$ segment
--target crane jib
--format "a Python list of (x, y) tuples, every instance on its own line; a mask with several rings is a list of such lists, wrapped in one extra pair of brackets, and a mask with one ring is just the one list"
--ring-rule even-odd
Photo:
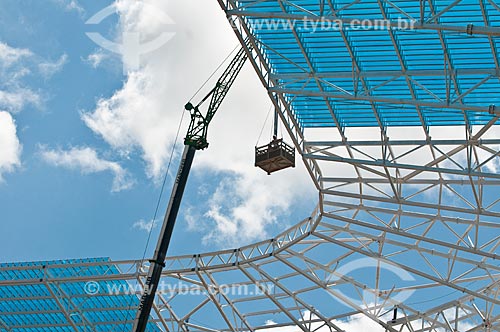
[[(219, 79), (216, 85), (204, 99), (196, 107), (187, 102), (185, 109), (190, 111), (191, 117), (190, 125), (184, 141), (185, 147), (175, 182), (173, 186), (172, 191), (155, 252), (149, 268), (143, 294), (141, 297), (133, 329), (134, 332), (144, 332), (147, 326), (157, 289), (160, 279), (171, 237), (189, 174), (196, 150), (208, 148), (207, 135), (208, 126), (221, 104), (226, 95), (242, 68), (247, 58), (244, 46), (237, 54)], [(199, 108), (203, 102), (212, 96), (208, 110), (205, 116), (200, 112)], [(247, 50), (250, 52), (251, 48), (248, 38), (245, 42)]]

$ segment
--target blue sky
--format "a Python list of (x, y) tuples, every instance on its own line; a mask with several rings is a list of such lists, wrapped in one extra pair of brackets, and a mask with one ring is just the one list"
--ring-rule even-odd
[[(136, 7), (129, 1), (118, 1), (116, 13), (94, 27), (84, 23), (113, 1), (76, 1), (72, 0), (26, 1), (2, 0), (0, 4), (0, 225), (0, 262), (110, 256), (114, 259), (141, 258), (148, 232), (140, 228), (151, 221), (183, 106), (236, 45), (237, 41), (216, 1), (192, 0), (180, 3), (162, 4), (159, 12), (168, 14), (167, 28), (162, 16)], [(198, 153), (172, 243), (170, 254), (191, 253), (241, 245), (269, 237), (309, 215), (315, 205), (312, 184), (301, 166), (270, 177), (253, 167), (253, 149), (271, 104), (251, 67), (247, 64), (210, 129), (208, 150)], [(176, 34), (168, 43), (141, 58), (140, 67), (125, 70), (121, 56), (101, 48), (86, 36), (86, 32), (98, 32), (108, 39), (119, 43), (126, 32), (139, 32), (143, 41), (151, 40), (165, 29)], [(163, 216), (187, 125), (185, 116), (158, 217)], [(211, 81), (193, 101), (199, 100), (215, 81)], [(150, 254), (157, 240), (158, 227), (153, 232)], [(267, 127), (259, 143), (268, 140)]]

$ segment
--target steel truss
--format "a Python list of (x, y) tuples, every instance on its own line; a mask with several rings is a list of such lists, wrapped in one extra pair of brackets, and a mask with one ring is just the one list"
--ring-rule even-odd
[[(485, 257), (474, 267), (473, 258), (447, 249), (426, 249), (424, 244), (405, 243), (388, 237), (382, 244), (379, 236), (335, 226), (332, 213), (323, 213), (318, 209), (310, 217), (275, 238), (235, 250), (168, 258), (154, 305), (151, 321), (165, 331), (252, 331), (293, 326), (296, 331), (343, 331), (338, 323), (355, 315), (363, 314), (388, 331), (462, 331), (466, 326), (468, 331), (498, 330), (500, 322), (497, 304), (499, 267), (491, 264), (491, 259)], [(147, 276), (147, 263), (138, 261), (76, 262), (65, 264), (44, 266), (2, 267), (0, 273), (12, 275), (10, 280), (0, 280), (0, 288), (42, 285), (50, 291), (45, 297), (28, 294), (0, 298), (0, 306), (5, 302), (42, 301), (57, 300), (58, 307), (44, 312), (39, 309), (20, 311), (0, 312), (0, 323), (5, 316), (60, 313), (67, 317), (67, 323), (5, 325), (8, 332), (19, 329), (58, 327), (78, 331), (83, 330), (98, 331), (103, 329), (120, 331), (131, 326), (134, 316), (130, 315), (128, 319), (113, 320), (111, 315), (95, 322), (86, 318), (92, 313), (98, 311), (102, 313), (133, 310), (135, 306), (107, 306), (104, 300), (132, 294), (141, 295)], [(341, 266), (373, 256), (398, 263), (398, 267), (416, 275), (410, 283), (397, 287), (375, 276), (364, 280), (353, 278)], [(470, 272), (453, 275), (448, 283), (427, 270), (413, 271), (410, 264), (398, 261), (398, 255), (404, 256), (404, 252), (415, 252), (451, 261), (457, 266), (465, 266)], [(426, 311), (396, 300), (398, 294), (414, 291), (425, 294)], [(96, 294), (86, 294), (83, 290), (90, 281), (101, 286)], [(446, 296), (447, 302), (427, 297), (444, 290), (455, 292)], [(113, 289), (112, 285), (118, 281), (125, 281), (129, 287)], [(383, 246), (400, 249), (385, 255)], [(397, 308), (398, 316), (392, 320), (392, 308)], [(70, 294), (63, 289), (83, 288)], [(447, 269), (436, 263), (434, 270)], [(84, 305), (89, 299), (93, 301), (93, 307)], [(488, 273), (473, 273), (479, 269)], [(76, 316), (82, 318), (77, 321), (70, 318)], [(43, 275), (42, 279), (29, 277)], [(456, 271), (449, 268), (450, 275)]]

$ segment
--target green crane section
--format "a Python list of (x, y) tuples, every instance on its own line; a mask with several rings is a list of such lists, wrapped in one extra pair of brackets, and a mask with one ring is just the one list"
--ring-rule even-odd
[[(199, 104), (195, 106), (190, 103), (185, 104), (185, 109), (190, 111), (191, 120), (187, 134), (184, 141), (185, 145), (193, 146), (197, 150), (208, 148), (207, 135), (208, 127), (210, 123), (221, 104), (242, 68), (247, 58), (244, 48), (241, 48), (217, 82), (215, 86)], [(200, 106), (211, 96), (211, 100), (206, 115), (203, 115), (199, 109)]]

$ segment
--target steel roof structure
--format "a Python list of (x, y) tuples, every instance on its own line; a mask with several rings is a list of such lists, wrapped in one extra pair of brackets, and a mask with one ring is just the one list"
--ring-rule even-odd
[[(75, 260), (0, 264), (0, 331), (23, 331), (27, 332), (56, 331), (109, 331), (118, 330), (115, 325), (120, 324), (126, 330), (131, 330), (132, 323), (122, 323), (135, 316), (137, 306), (139, 301), (136, 295), (123, 293), (129, 288), (127, 282), (122, 280), (122, 273), (115, 264), (107, 258)], [(152, 321), (147, 330), (158, 332), (162, 330)], [(102, 295), (98, 294), (100, 289), (105, 290), (116, 290), (116, 293), (101, 291)]]
[[(302, 259), (295, 269), (303, 272), (304, 279), (324, 281), (324, 288), (340, 302), (378, 323), (388, 331), (491, 331), (500, 329), (498, 248), (500, 244), (500, 199), (498, 195), (500, 160), (500, 133), (495, 125), (499, 123), (499, 62), (500, 8), (493, 0), (399, 1), (382, 0), (360, 1), (304, 0), (295, 1), (218, 0), (240, 41), (248, 37), (253, 41), (251, 55), (253, 65), (302, 156), (320, 194), (319, 219), (307, 241), (313, 247), (329, 246), (329, 254), (313, 257), (309, 250), (294, 256)], [(332, 285), (319, 276), (320, 270), (332, 274), (343, 272), (346, 265), (358, 270), (357, 278), (351, 278)], [(383, 275), (383, 263), (400, 268), (399, 278), (414, 279), (408, 284)], [(376, 260), (375, 270), (367, 277), (359, 272), (370, 265), (370, 260)], [(411, 301), (401, 294), (412, 290)], [(393, 318), (386, 316), (391, 307), (395, 310)], [(349, 288), (351, 296), (344, 296)]]
[[(309, 218), (269, 240), (233, 250), (168, 258), (151, 320), (150, 330), (175, 331), (343, 331), (346, 321), (361, 316), (387, 332), (500, 331), (500, 272), (498, 249), (500, 245), (500, 173), (499, 107), (500, 73), (498, 50), (500, 30), (500, 6), (492, 0), (417, 1), (401, 0), (334, 1), (330, 0), (218, 0), (242, 46), (248, 37), (252, 46), (245, 51), (303, 160), (319, 194), (318, 206)], [(100, 300), (114, 302), (110, 311), (125, 313), (136, 304), (122, 307), (119, 297), (142, 293), (148, 262), (94, 260), (30, 266), (0, 266), (0, 331), (55, 331), (56, 323), (33, 317), (10, 321), (12, 315), (45, 315), (51, 312), (68, 321), (67, 331), (98, 331), (100, 325), (89, 308), (71, 304), (75, 298), (95, 306), (100, 315), (107, 310), (99, 306)], [(42, 309), (8, 304), (15, 300), (34, 302), (39, 295), (22, 293), (23, 288), (41, 284), (55, 293), (42, 295), (53, 304)], [(116, 316), (116, 325), (106, 331), (123, 331), (131, 320)], [(106, 283), (129, 286), (127, 291), (110, 294)], [(84, 293), (88, 282), (98, 282), (97, 294)], [(73, 295), (58, 292), (63, 286), (79, 290)], [(10, 287), (18, 287), (19, 293), (4, 293)]]
[(455, 125), (486, 124), (499, 110), (494, 110), (500, 100), (498, 94), (498, 41), (493, 37), (500, 33), (499, 7), (492, 1), (422, 1), (309, 1), (222, 1), (228, 15), (236, 19), (233, 24), (243, 24), (245, 32), (253, 36), (267, 68), (264, 76), (272, 92), (284, 95), (300, 127), (332, 126), (345, 127), (365, 127)]

